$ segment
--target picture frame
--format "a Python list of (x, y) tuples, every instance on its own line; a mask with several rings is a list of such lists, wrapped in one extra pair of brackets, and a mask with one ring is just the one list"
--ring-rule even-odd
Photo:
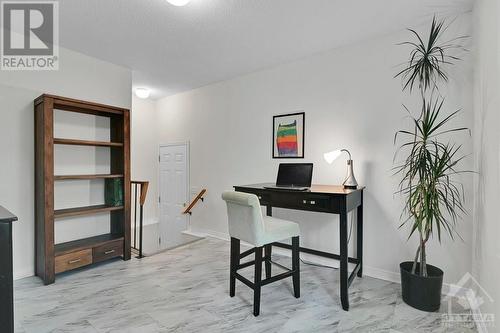
[(278, 115), (273, 116), (272, 152), (272, 158), (279, 159), (300, 158), (304, 158), (305, 136), (305, 112), (298, 112), (294, 113)]

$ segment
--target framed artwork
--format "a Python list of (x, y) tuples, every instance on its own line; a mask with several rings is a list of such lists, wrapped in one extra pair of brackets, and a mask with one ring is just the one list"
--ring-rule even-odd
[(273, 141), (272, 145), (273, 153), (273, 158), (304, 158), (305, 119), (305, 112), (296, 113), (273, 116)]

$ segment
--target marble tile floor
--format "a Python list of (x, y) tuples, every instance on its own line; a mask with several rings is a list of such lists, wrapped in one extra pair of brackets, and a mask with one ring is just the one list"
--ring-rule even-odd
[[(125, 262), (119, 259), (96, 266), (58, 275), (55, 285), (44, 286), (36, 276), (15, 281), (16, 333), (75, 332), (89, 333), (102, 332), (136, 332), (140, 333), (159, 332), (396, 332), (474, 332), (475, 330), (463, 327), (447, 327), (441, 323), (442, 314), (421, 312), (402, 303), (398, 284), (367, 277), (356, 279), (350, 289), (351, 311), (344, 312), (340, 306), (337, 270), (301, 264), (301, 299), (293, 298), (291, 279), (283, 280), (263, 287), (260, 317), (252, 316), (252, 290), (237, 281), (236, 295), (233, 299), (228, 296), (229, 243), (221, 240), (207, 238), (194, 243), (139, 260), (135, 259)], [(273, 260), (288, 266), (290, 258), (274, 255)], [(252, 267), (242, 270), (245, 276), (252, 278)], [(279, 272), (280, 268), (273, 266), (273, 272)]]

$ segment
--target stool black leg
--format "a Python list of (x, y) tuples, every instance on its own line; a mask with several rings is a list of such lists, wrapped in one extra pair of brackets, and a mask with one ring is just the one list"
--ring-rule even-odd
[(236, 273), (239, 265), (240, 253), (240, 240), (235, 238), (231, 238), (230, 253), (230, 297), (234, 297), (235, 295), (235, 291)]
[(266, 278), (270, 278), (271, 276), (271, 264), (272, 246), (273, 245), (269, 244), (267, 246), (266, 244), (264, 248), (265, 252), (265, 268)]
[(254, 289), (254, 316), (258, 316), (260, 311), (260, 305), (261, 285), (262, 263), (262, 253), (263, 247), (256, 247), (255, 250), (255, 266)]
[(300, 271), (299, 242), (299, 238), (298, 236), (296, 237), (292, 237), (292, 270), (294, 271), (293, 276), (294, 297), (298, 298), (300, 297)]

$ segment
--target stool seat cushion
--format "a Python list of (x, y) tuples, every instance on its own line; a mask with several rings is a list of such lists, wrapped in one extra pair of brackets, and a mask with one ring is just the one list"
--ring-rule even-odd
[(300, 235), (300, 231), (299, 226), (297, 223), (272, 217), (265, 216), (267, 217), (263, 217), (264, 227), (264, 231), (261, 235), (263, 239), (258, 239), (255, 241), (259, 244), (255, 244), (256, 246), (260, 246), (268, 244), (290, 238), (295, 237)]
[(254, 194), (231, 191), (227, 191), (222, 194), (222, 199), (226, 201), (227, 205), (228, 219), (228, 230), (231, 237), (247, 242), (257, 247), (260, 247), (281, 240), (294, 237), (299, 236), (299, 226), (297, 223), (276, 218), (263, 216), (262, 211), (258, 197)]

